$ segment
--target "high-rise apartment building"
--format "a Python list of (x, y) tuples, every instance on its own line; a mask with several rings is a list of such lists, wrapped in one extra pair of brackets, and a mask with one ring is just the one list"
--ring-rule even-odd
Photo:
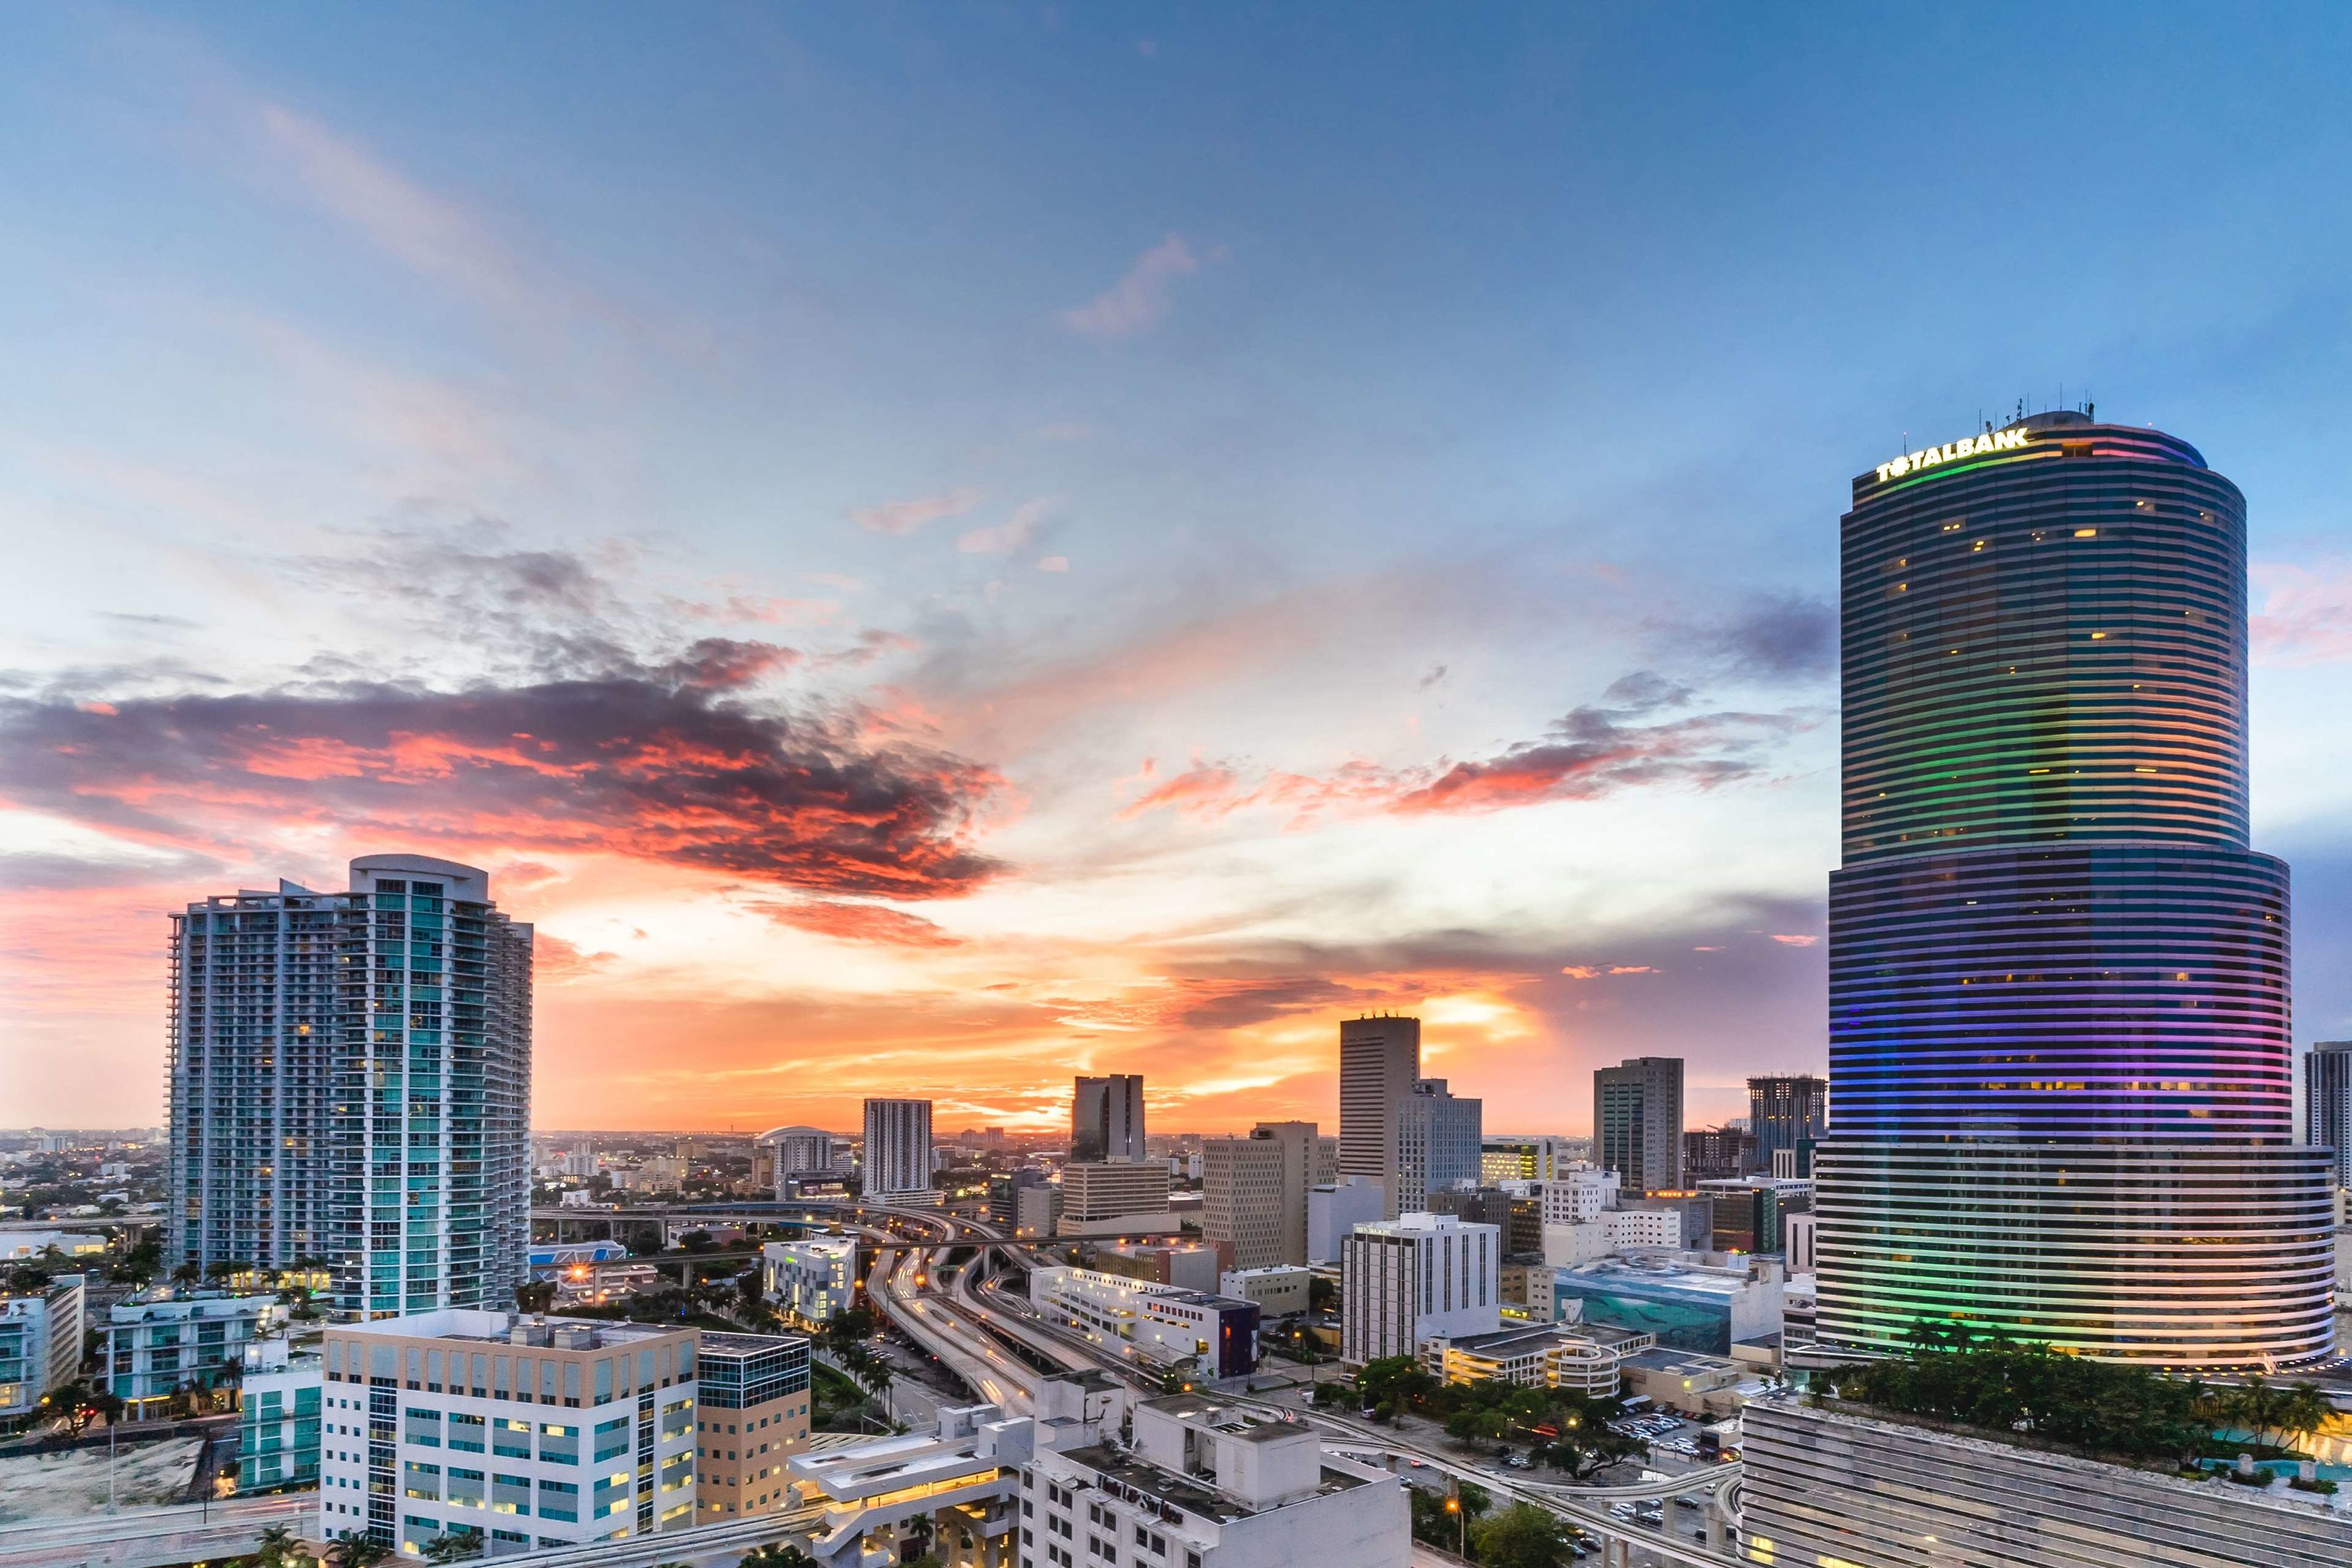
[(1827, 1347), (1896, 1348), (1922, 1321), (2047, 1342), (2066, 1352), (2187, 1368), (2291, 1365), (2333, 1345), (2326, 1156), (2292, 1141), (2287, 867), (2248, 847), (2244, 500), (2186, 441), (2055, 412), (1894, 461), (1856, 478), (1843, 531), (1843, 862), (1830, 888), (1830, 1074), (1836, 1121), (1816, 1152), (1820, 1335)]
[(2338, 1188), (2352, 1188), (2352, 1040), (2315, 1043), (2305, 1061), (2306, 1142), (2333, 1151), (2332, 1180)]
[(529, 1103), (531, 1061), (531, 931), (495, 909), (485, 871), (425, 857), (379, 854), (352, 861), (348, 891), (320, 892), (283, 880), (275, 892), (241, 891), (193, 903), (173, 918), (168, 1061), (171, 1151), (168, 1257), (176, 1264), (247, 1263), (283, 1270), (305, 1257), (327, 1259), (331, 1306), (344, 1316), (384, 1316), (454, 1307), (504, 1307), (521, 1277), (529, 1226)]
[(1482, 1110), (1481, 1100), (1451, 1095), (1444, 1079), (1418, 1079), (1398, 1109), (1398, 1157), (1397, 1204), (1401, 1213), (1428, 1210), (1432, 1194), (1479, 1184)]
[(1420, 1079), (1420, 1019), (1386, 1016), (1341, 1021), (1340, 1029), (1340, 1112), (1339, 1176), (1362, 1176), (1383, 1185), (1385, 1218), (1401, 1213), (1403, 1103)]
[(1684, 1065), (1682, 1058), (1647, 1057), (1629, 1059), (1617, 1067), (1598, 1068), (1594, 1075), (1593, 1162), (1602, 1169), (1617, 1172), (1627, 1196), (1682, 1188)]
[(875, 1198), (927, 1200), (933, 1195), (934, 1159), (932, 1138), (932, 1102), (923, 1099), (868, 1099), (864, 1101), (864, 1138), (861, 1171), (864, 1194)]
[(1203, 1143), (1202, 1234), (1207, 1240), (1231, 1243), (1233, 1269), (1255, 1269), (1280, 1264), (1305, 1265), (1308, 1260), (1308, 1204), (1318, 1137), (1315, 1122), (1287, 1121), (1258, 1124), (1245, 1138), (1210, 1139)]
[(1102, 1163), (1115, 1159), (1139, 1163), (1147, 1157), (1142, 1076), (1139, 1075), (1112, 1075), (1104, 1077), (1076, 1077), (1075, 1083), (1069, 1160), (1073, 1163)]
[(1828, 1128), (1828, 1079), (1815, 1075), (1762, 1075), (1748, 1079), (1750, 1108), (1748, 1129), (1754, 1137), (1757, 1168), (1770, 1170), (1774, 1153), (1810, 1142), (1818, 1144)]

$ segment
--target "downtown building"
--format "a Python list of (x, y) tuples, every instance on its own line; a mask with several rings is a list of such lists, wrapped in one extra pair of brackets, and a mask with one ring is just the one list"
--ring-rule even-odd
[(1381, 1186), (1384, 1219), (1420, 1205), (1404, 1200), (1407, 1101), (1420, 1082), (1421, 1026), (1419, 1018), (1381, 1015), (1341, 1021), (1339, 1034), (1339, 1130), (1336, 1178), (1360, 1176)]
[(882, 1202), (937, 1207), (940, 1197), (933, 1184), (936, 1168), (932, 1138), (932, 1102), (924, 1099), (868, 1099), (864, 1101), (860, 1170), (864, 1196)]
[(2338, 1189), (2352, 1188), (2352, 1041), (2316, 1042), (2305, 1059), (2306, 1142), (2333, 1152), (2330, 1178)]
[(1139, 1163), (1147, 1158), (1143, 1079), (1140, 1075), (1110, 1075), (1102, 1077), (1078, 1077), (1075, 1079), (1069, 1163), (1097, 1163), (1114, 1160)]
[(1677, 1191), (1683, 1187), (1684, 1067), (1683, 1058), (1646, 1057), (1628, 1059), (1617, 1067), (1598, 1068), (1594, 1073), (1593, 1163), (1618, 1173), (1627, 1194)]
[(1923, 1321), (2043, 1342), (2068, 1352), (2179, 1368), (2273, 1367), (2323, 1357), (2334, 1345), (2326, 1155), (2293, 1141), (2286, 866), (2248, 847), (2245, 510), (2239, 490), (2178, 437), (2056, 412), (1891, 463), (1857, 478), (1843, 530), (1843, 864), (1830, 881), (1830, 1072), (1837, 1120), (1818, 1150), (1819, 1333), (1824, 1352), (1898, 1350)]
[(523, 1269), (530, 1218), (529, 1107), (531, 1067), (531, 929), (497, 910), (483, 870), (423, 857), (379, 854), (351, 862), (349, 890), (320, 892), (281, 880), (277, 890), (214, 896), (173, 915), (168, 1032), (169, 1189), (167, 1258), (171, 1265), (246, 1264), (268, 1272), (324, 1266), (332, 1280), (323, 1296), (341, 1317), (368, 1317), (507, 1304)]

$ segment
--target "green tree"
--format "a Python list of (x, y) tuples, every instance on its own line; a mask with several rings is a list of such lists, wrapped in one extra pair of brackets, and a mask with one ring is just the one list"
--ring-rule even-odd
[(300, 1556), (300, 1541), (289, 1527), (282, 1525), (269, 1525), (261, 1531), (257, 1540), (254, 1561), (262, 1568), (278, 1568), (288, 1558)]
[(335, 1568), (370, 1568), (393, 1555), (391, 1549), (361, 1533), (346, 1530), (340, 1533), (328, 1547), (325, 1560)]
[(685, 1233), (679, 1237), (678, 1247), (688, 1254), (701, 1254), (716, 1250), (717, 1245), (709, 1231), (698, 1228)]
[(512, 1291), (519, 1309), (525, 1313), (544, 1314), (551, 1309), (557, 1290), (556, 1282), (550, 1280), (530, 1280), (515, 1285)]
[(790, 1542), (778, 1542), (756, 1547), (740, 1557), (738, 1568), (817, 1568), (816, 1559), (797, 1545)]
[(862, 1343), (875, 1333), (879, 1324), (872, 1310), (863, 1306), (854, 1306), (835, 1311), (826, 1322), (824, 1331), (827, 1347), (838, 1352)]
[(480, 1555), (484, 1549), (484, 1540), (478, 1531), (453, 1530), (432, 1538), (421, 1551), (425, 1561), (438, 1564), (450, 1564), (467, 1561)]
[(1339, 1288), (1328, 1279), (1318, 1275), (1310, 1278), (1308, 1290), (1310, 1312), (1323, 1312), (1336, 1310), (1339, 1304)]
[(1560, 1520), (1549, 1511), (1524, 1503), (1517, 1503), (1491, 1518), (1479, 1521), (1472, 1526), (1471, 1542), (1475, 1560), (1490, 1568), (1557, 1568), (1570, 1558), (1568, 1531)]

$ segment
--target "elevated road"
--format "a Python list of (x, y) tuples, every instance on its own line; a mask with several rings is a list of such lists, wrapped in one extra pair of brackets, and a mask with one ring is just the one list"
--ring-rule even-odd
[(150, 1568), (251, 1554), (267, 1527), (280, 1524), (299, 1536), (315, 1534), (319, 1519), (317, 1492), (306, 1491), (233, 1499), (207, 1503), (121, 1510), (117, 1512), (0, 1526), (0, 1568)]

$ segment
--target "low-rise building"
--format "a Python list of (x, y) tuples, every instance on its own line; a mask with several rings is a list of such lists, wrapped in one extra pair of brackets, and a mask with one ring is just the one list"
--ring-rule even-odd
[(1220, 1275), (1216, 1293), (1228, 1298), (1256, 1302), (1263, 1319), (1280, 1318), (1309, 1310), (1312, 1271), (1307, 1268), (1284, 1265), (1227, 1271)]
[(1622, 1392), (1626, 1397), (1645, 1397), (1658, 1408), (1700, 1415), (1727, 1414), (1738, 1408), (1736, 1399), (1721, 1409), (1709, 1397), (1724, 1391), (1736, 1391), (1742, 1383), (1753, 1379), (1753, 1370), (1736, 1360), (1665, 1347), (1653, 1347), (1627, 1356), (1620, 1368)]
[(409, 1556), (443, 1535), (472, 1537), (489, 1555), (629, 1538), (696, 1523), (698, 1330), (609, 1321), (533, 1318), (467, 1309), (446, 1309), (414, 1316), (329, 1327), (324, 1335), (320, 1535), (327, 1540), (352, 1531)]
[(1064, 1167), (1061, 1183), (1062, 1212), (1056, 1225), (1056, 1234), (1070, 1237), (1105, 1237), (1176, 1234), (1181, 1224), (1169, 1210), (1169, 1173), (1164, 1162), (1110, 1161), (1099, 1163), (1073, 1163)]
[(316, 1344), (298, 1350), (281, 1336), (250, 1342), (245, 1346), (239, 1396), (238, 1492), (251, 1493), (316, 1485), (320, 1478), (323, 1363)]
[(1480, 1181), (1489, 1184), (1510, 1181), (1547, 1182), (1553, 1179), (1575, 1160), (1578, 1149), (1588, 1146), (1590, 1142), (1551, 1135), (1509, 1136), (1490, 1134), (1482, 1137), (1480, 1150)]
[(1638, 1206), (1603, 1210), (1589, 1220), (1569, 1224), (1547, 1224), (1542, 1228), (1541, 1248), (1545, 1261), (1555, 1268), (1570, 1268), (1622, 1254), (1680, 1251), (1683, 1247), (1683, 1217), (1676, 1210)]
[(1925, 1425), (1852, 1407), (1810, 1407), (1792, 1394), (1753, 1400), (1743, 1415), (1741, 1554), (1748, 1563), (1789, 1568), (1834, 1563), (1873, 1568), (2113, 1568), (2118, 1564), (2263, 1564), (2266, 1568), (2339, 1568), (2352, 1561), (2352, 1518), (2319, 1495), (2292, 1490), (2284, 1480), (2261, 1489), (2218, 1479), (2202, 1482)]
[(698, 1514), (703, 1523), (787, 1510), (796, 1503), (785, 1472), (788, 1459), (807, 1445), (811, 1422), (811, 1346), (806, 1338), (703, 1331), (697, 1346)]
[(1048, 1237), (1055, 1234), (1062, 1215), (1063, 1192), (1058, 1184), (1048, 1182), (1022, 1188), (1015, 1195), (1013, 1235), (1024, 1239)]
[(1041, 1267), (1029, 1274), (1031, 1300), (1041, 1311), (1062, 1321), (1097, 1342), (1118, 1346), (1150, 1365), (1174, 1368), (1211, 1379), (1245, 1375), (1255, 1369), (1260, 1310), (1255, 1303), (1080, 1268)]
[(0, 1233), (0, 1263), (17, 1264), (38, 1261), (52, 1249), (68, 1264), (102, 1258), (109, 1247), (105, 1236), (55, 1230), (12, 1230)]
[(131, 1420), (152, 1415), (184, 1390), (212, 1391), (234, 1382), (242, 1368), (245, 1346), (260, 1333), (284, 1322), (289, 1313), (274, 1295), (239, 1295), (226, 1291), (166, 1288), (138, 1294), (110, 1307), (105, 1331), (104, 1361), (110, 1391), (123, 1401)]
[(1538, 1257), (1534, 1260), (1507, 1258), (1498, 1271), (1498, 1297), (1501, 1315), (1507, 1322), (1552, 1323), (1558, 1320), (1555, 1297), (1555, 1268)]
[(1103, 1245), (1093, 1249), (1094, 1267), (1100, 1272), (1216, 1294), (1220, 1277), (1234, 1265), (1231, 1243), (1202, 1241), (1198, 1242), (1141, 1242)]
[(1401, 1482), (1392, 1475), (1325, 1453), (1315, 1429), (1304, 1425), (1253, 1418), (1195, 1394), (1142, 1401), (1132, 1411), (1132, 1446), (1040, 1449), (1022, 1470), (1021, 1568), (1099, 1568), (1106, 1563), (1153, 1568), (1289, 1568), (1307, 1563), (1347, 1564), (1349, 1568), (1403, 1568), (1411, 1560), (1410, 1514)]
[(791, 1322), (815, 1329), (823, 1329), (835, 1313), (854, 1306), (857, 1281), (858, 1244), (855, 1238), (843, 1237), (810, 1237), (793, 1241), (765, 1243), (761, 1248), (762, 1292)]
[(1604, 1211), (1617, 1207), (1622, 1191), (1622, 1179), (1617, 1173), (1581, 1163), (1556, 1169), (1556, 1174), (1544, 1180), (1539, 1189), (1540, 1216), (1544, 1226), (1580, 1224), (1592, 1220)]
[(1345, 1238), (1359, 1226), (1381, 1220), (1384, 1210), (1384, 1193), (1380, 1182), (1363, 1175), (1352, 1175), (1313, 1186), (1308, 1193), (1308, 1248), (1310, 1263), (1337, 1263), (1341, 1258)]
[[(1013, 1501), (1020, 1495), (1022, 1468), (1055, 1430), (1045, 1422), (1026, 1417), (1005, 1419), (994, 1405), (941, 1406), (929, 1431), (899, 1435), (791, 1458), (786, 1466), (803, 1498), (824, 1510), (811, 1532), (808, 1552), (823, 1568), (862, 1568), (910, 1556), (910, 1529), (927, 1521), (934, 1542), (951, 1532), (956, 1539), (954, 1560), (975, 1568), (1007, 1568), (1013, 1562), (1018, 1524)], [(1099, 1428), (1072, 1426), (1073, 1436), (1090, 1437)]]
[(1556, 1271), (1555, 1289), (1563, 1311), (1575, 1301), (1581, 1320), (1654, 1334), (1661, 1346), (1728, 1357), (1732, 1342), (1782, 1331), (1782, 1271), (1777, 1260), (1743, 1258), (1716, 1266), (1692, 1258), (1612, 1258)]
[(0, 1280), (0, 1421), (27, 1415), (38, 1409), (42, 1397), (74, 1381), (81, 1361), (86, 1308), (85, 1277), (78, 1273), (57, 1276), (47, 1282), (15, 1289)]
[(1424, 1341), (1419, 1352), (1425, 1371), (1447, 1383), (1468, 1384), (1495, 1378), (1524, 1386), (1562, 1389), (1594, 1399), (1614, 1398), (1621, 1391), (1621, 1369), (1628, 1357), (1651, 1348), (1652, 1337), (1601, 1327), (1587, 1329), (1523, 1326), (1459, 1338), (1439, 1336)]
[(1343, 1252), (1342, 1359), (1359, 1364), (1380, 1358), (1415, 1354), (1422, 1342), (1435, 1335), (1456, 1337), (1496, 1331), (1501, 1326), (1499, 1297), (1500, 1235), (1496, 1226), (1465, 1223), (1454, 1216), (1422, 1213), (1359, 1226), (1348, 1238)]

